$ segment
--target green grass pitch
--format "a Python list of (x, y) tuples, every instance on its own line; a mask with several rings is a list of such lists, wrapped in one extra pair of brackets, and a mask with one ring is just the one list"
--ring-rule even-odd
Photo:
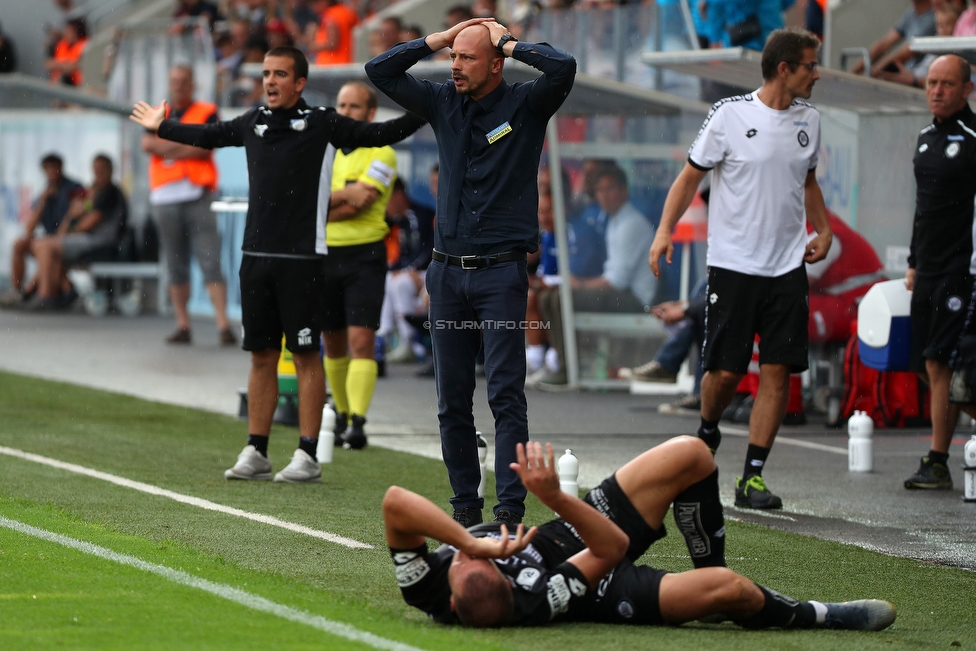
[[(337, 449), (320, 485), (306, 486), (225, 481), (222, 475), (244, 442), (245, 427), (229, 417), (0, 372), (0, 445), (41, 455), (369, 543), (374, 549), (350, 549), (302, 534), (154, 496), (94, 478), (0, 454), (0, 516), (250, 593), (294, 610), (340, 622), (385, 639), (425, 649), (670, 649), (863, 649), (976, 648), (976, 574), (888, 556), (857, 548), (729, 521), (727, 551), (730, 567), (768, 586), (801, 599), (839, 600), (875, 597), (891, 600), (900, 611), (894, 626), (879, 633), (816, 631), (743, 631), (730, 624), (648, 628), (577, 624), (528, 629), (473, 631), (435, 625), (400, 600), (383, 534), (378, 505), (391, 482), (408, 487), (447, 507), (450, 491), (441, 462), (371, 447), (358, 452)], [(0, 526), (0, 649), (322, 649), (371, 648), (366, 645), (174, 582), (156, 575)], [(684, 545), (672, 526), (672, 534), (652, 547), (644, 562), (675, 571), (690, 569)], [(276, 469), (283, 467), (297, 443), (294, 429), (276, 428), (269, 450)], [(549, 511), (530, 497), (526, 521), (536, 523), (549, 519)]]

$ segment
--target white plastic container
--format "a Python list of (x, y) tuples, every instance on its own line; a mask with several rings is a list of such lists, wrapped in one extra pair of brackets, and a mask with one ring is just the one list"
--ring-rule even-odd
[(859, 355), (862, 362), (868, 367), (882, 371), (908, 371), (909, 358), (911, 293), (905, 285), (904, 278), (890, 281), (877, 283), (863, 296), (858, 308), (858, 323)]
[(334, 433), (336, 421), (336, 414), (330, 405), (326, 404), (323, 409), (318, 442), (316, 450), (316, 458), (320, 464), (331, 463), (333, 459), (334, 437)]
[(871, 472), (873, 468), (873, 420), (864, 411), (855, 411), (848, 421), (849, 445), (849, 472)]
[(568, 448), (557, 462), (557, 471), (560, 481), (560, 487), (561, 491), (574, 497), (579, 497), (579, 487), (578, 483), (579, 467), (579, 460)]
[(976, 435), (973, 435), (971, 439), (965, 444), (964, 451), (964, 463), (963, 467), (964, 475), (964, 494), (963, 499), (967, 502), (976, 502)]
[(487, 441), (480, 431), (476, 432), (481, 478), (478, 490), (478, 495), (480, 498), (484, 498), (486, 490), (486, 484), (487, 472), (486, 463), (488, 447), (487, 446)]

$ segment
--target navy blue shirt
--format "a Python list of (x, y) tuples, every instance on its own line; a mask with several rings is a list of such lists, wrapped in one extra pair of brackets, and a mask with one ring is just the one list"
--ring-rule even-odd
[[(439, 176), (434, 248), (450, 255), (485, 255), (513, 250), (534, 251), (538, 248), (538, 202), (537, 173), (548, 121), (569, 94), (575, 77), (576, 61), (571, 55), (543, 43), (517, 43), (512, 57), (541, 71), (543, 75), (530, 82), (508, 84), (503, 80), (499, 86), (477, 102), (457, 93), (453, 82), (439, 83), (414, 78), (406, 72), (412, 65), (431, 54), (432, 50), (422, 38), (395, 46), (366, 64), (367, 75), (376, 87), (407, 110), (429, 121), (437, 139), (439, 155)], [(455, 174), (464, 174), (458, 204), (449, 206), (449, 190)], [(466, 142), (461, 142), (458, 136), (466, 113), (478, 104)], [(457, 169), (454, 164), (457, 147), (466, 148), (464, 163)]]

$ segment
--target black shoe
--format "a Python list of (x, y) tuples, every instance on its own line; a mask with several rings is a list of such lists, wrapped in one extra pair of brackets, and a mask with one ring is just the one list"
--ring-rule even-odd
[(481, 508), (471, 507), (460, 509), (455, 509), (452, 518), (466, 528), (467, 528), (483, 523)]
[(165, 338), (165, 342), (168, 344), (174, 344), (179, 345), (192, 343), (192, 336), (189, 328), (177, 328), (172, 334)]
[(745, 393), (736, 393), (728, 407), (726, 407), (721, 416), (721, 420), (734, 421), (736, 412), (749, 395)]
[(385, 378), (387, 374), (386, 371), (386, 363), (385, 359), (377, 359), (377, 378)]
[(503, 523), (508, 527), (510, 533), (514, 533), (519, 525), (522, 521), (522, 516), (511, 511), (502, 509), (494, 513), (494, 522)]
[(914, 475), (905, 480), (904, 485), (906, 489), (914, 489), (947, 490), (952, 488), (953, 484), (950, 472), (947, 465), (933, 461), (927, 456), (921, 458), (921, 463), (919, 468)]
[(744, 480), (736, 477), (735, 506), (743, 508), (762, 509), (782, 509), (782, 502), (780, 498), (772, 493), (766, 486), (763, 478), (759, 475), (753, 475)]
[(342, 447), (344, 442), (343, 437), (348, 425), (348, 415), (345, 413), (340, 413), (336, 412), (336, 421), (334, 431), (334, 447)]
[(896, 610), (893, 604), (879, 600), (869, 599), (840, 603), (827, 603), (823, 604), (827, 609), (826, 619), (822, 627), (832, 629), (879, 631), (891, 625), (896, 617)]
[(731, 420), (736, 423), (747, 424), (750, 422), (752, 409), (754, 404), (754, 400), (751, 396), (747, 396), (735, 411)]
[(343, 436), (343, 447), (349, 449), (361, 449), (366, 447), (367, 443), (367, 438), (363, 428), (366, 421), (364, 417), (352, 414), (350, 426)]

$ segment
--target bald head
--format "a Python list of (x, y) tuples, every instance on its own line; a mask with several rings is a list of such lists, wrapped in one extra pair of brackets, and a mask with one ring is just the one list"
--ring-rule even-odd
[(481, 24), (467, 27), (460, 31), (454, 40), (451, 53), (452, 67), (452, 78), (458, 93), (479, 100), (493, 90), (501, 83), (504, 58), (497, 51), (492, 44), (488, 28)]
[(973, 88), (973, 84), (970, 80), (970, 66), (966, 61), (957, 55), (949, 54), (937, 58), (929, 68), (926, 80), (926, 95), (929, 108), (933, 116), (939, 121), (950, 118), (964, 107)]

